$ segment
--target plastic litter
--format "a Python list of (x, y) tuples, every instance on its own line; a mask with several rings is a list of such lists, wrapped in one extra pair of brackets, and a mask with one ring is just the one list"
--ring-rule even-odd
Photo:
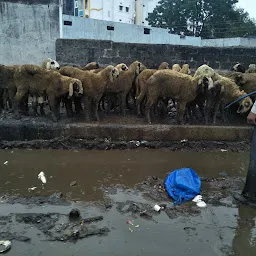
[(227, 152), (229, 150), (221, 149), (221, 152)]
[(0, 240), (0, 253), (4, 253), (5, 252), (11, 248), (11, 241), (7, 240)]
[(179, 142), (183, 143), (189, 141), (186, 139), (184, 139)]
[(198, 207), (199, 207), (203, 208), (207, 206), (205, 202), (204, 201), (200, 201), (196, 203)]
[(38, 179), (39, 179), (43, 182), (41, 183), (46, 183), (46, 178), (44, 172), (41, 171), (38, 175)]
[(32, 191), (36, 189), (38, 187), (32, 187), (27, 189), (29, 190), (27, 191)]
[(6, 161), (5, 160), (4, 165), (8, 165), (8, 161)]
[(154, 207), (154, 209), (157, 213), (158, 212), (162, 209), (161, 208), (160, 206), (156, 204)]
[(192, 199), (196, 196), (200, 194), (201, 181), (199, 177), (195, 171), (193, 169), (189, 168), (181, 168), (183, 169), (178, 169), (169, 174), (165, 180), (165, 185), (167, 192), (174, 200), (174, 205), (179, 204), (183, 202), (188, 201)]
[(202, 201), (202, 196), (201, 195), (197, 195), (192, 201), (197, 203), (198, 202)]

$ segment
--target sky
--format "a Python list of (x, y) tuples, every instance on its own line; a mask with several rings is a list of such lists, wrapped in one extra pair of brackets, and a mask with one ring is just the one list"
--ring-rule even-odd
[(238, 4), (237, 5), (238, 7), (242, 7), (244, 10), (248, 12), (250, 17), (256, 19), (256, 0), (239, 0)]

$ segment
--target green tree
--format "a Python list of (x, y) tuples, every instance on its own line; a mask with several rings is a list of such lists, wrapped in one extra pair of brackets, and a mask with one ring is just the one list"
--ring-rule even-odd
[(207, 38), (215, 37), (216, 38), (224, 37), (245, 36), (256, 34), (256, 24), (243, 9), (234, 8), (238, 0), (161, 0), (153, 11), (153, 12), (149, 14), (147, 19), (150, 25), (157, 27), (167, 28), (170, 29), (170, 33), (178, 33), (183, 32), (187, 35), (200, 36)]

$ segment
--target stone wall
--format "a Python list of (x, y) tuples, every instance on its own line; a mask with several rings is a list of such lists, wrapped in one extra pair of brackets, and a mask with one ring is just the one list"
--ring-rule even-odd
[(84, 65), (92, 61), (97, 61), (100, 65), (115, 64), (123, 62), (129, 64), (136, 60), (143, 62), (147, 66), (153, 68), (159, 65), (162, 61), (166, 61), (170, 64), (179, 63), (189, 63), (192, 69), (197, 67), (205, 63), (216, 69), (227, 70), (231, 68), (236, 62), (242, 62), (247, 65), (251, 63), (256, 63), (256, 52), (254, 48), (231, 47), (224, 48), (204, 47), (197, 47), (173, 45), (161, 44), (140, 44), (118, 43), (110, 41), (91, 40), (83, 39), (57, 39), (56, 44), (56, 59), (62, 64), (69, 64)]
[(10, 65), (15, 64), (23, 64), (27, 63), (36, 64), (40, 64), (45, 59), (49, 57), (55, 59), (55, 42), (57, 38), (59, 38), (59, 0), (6, 0), (4, 1), (0, 0), (0, 33), (1, 37), (0, 42), (0, 64)]

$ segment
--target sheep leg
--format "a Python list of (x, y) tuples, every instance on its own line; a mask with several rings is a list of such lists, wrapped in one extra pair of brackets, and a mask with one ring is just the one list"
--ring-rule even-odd
[(177, 102), (177, 115), (176, 120), (177, 118), (177, 124), (184, 124), (184, 116), (186, 108), (186, 102)]
[(220, 110), (222, 119), (225, 124), (227, 121), (227, 113), (224, 108), (225, 107), (223, 103), (221, 103), (220, 106)]
[(145, 107), (145, 114), (148, 122), (149, 124), (153, 123), (151, 121), (151, 112), (152, 106), (153, 106), (155, 102), (154, 99), (148, 99)]
[(37, 110), (38, 104), (37, 98), (38, 97), (34, 96), (32, 98), (32, 107), (34, 116), (38, 116), (38, 114)]
[(126, 113), (126, 98), (127, 94), (125, 93), (124, 92), (121, 96), (121, 113), (124, 117)]
[(3, 99), (4, 89), (0, 89), (0, 114), (4, 108), (4, 103)]
[(38, 99), (38, 103), (40, 110), (40, 114), (41, 116), (45, 116), (44, 107), (44, 97), (42, 96), (41, 95)]
[(88, 96), (84, 96), (83, 98), (84, 108), (84, 112), (83, 110), (84, 114), (85, 120), (88, 121), (90, 120), (89, 115), (90, 117), (90, 104), (91, 106), (90, 102), (91, 98), (90, 100)]
[(68, 117), (72, 117), (74, 114), (72, 107), (72, 99), (69, 99), (65, 98), (64, 100), (63, 98), (65, 106), (67, 115)]
[(99, 115), (98, 112), (98, 106), (100, 99), (93, 99), (92, 102), (92, 113), (93, 113), (96, 120), (96, 121), (100, 121)]
[[(75, 111), (76, 114), (79, 115), (83, 109), (82, 110), (81, 101), (84, 101), (84, 98), (75, 97), (74, 99)], [(71, 104), (71, 110), (72, 108), (72, 102)]]
[(213, 111), (213, 122), (214, 126), (216, 123), (216, 119), (217, 113), (220, 108), (220, 101), (217, 101), (214, 106)]
[(205, 116), (204, 107), (204, 103), (202, 102), (198, 102), (198, 106), (202, 119), (203, 123), (205, 123)]
[(55, 97), (51, 95), (48, 97), (49, 103), (49, 104), (51, 111), (52, 115), (52, 119), (55, 121), (58, 121), (60, 115), (59, 115), (58, 111), (59, 109), (57, 107), (57, 102)]
[(13, 106), (16, 118), (20, 118), (19, 109), (19, 108), (21, 105), (21, 103), (23, 99), (26, 95), (26, 93), (22, 91), (17, 91), (14, 98)]

